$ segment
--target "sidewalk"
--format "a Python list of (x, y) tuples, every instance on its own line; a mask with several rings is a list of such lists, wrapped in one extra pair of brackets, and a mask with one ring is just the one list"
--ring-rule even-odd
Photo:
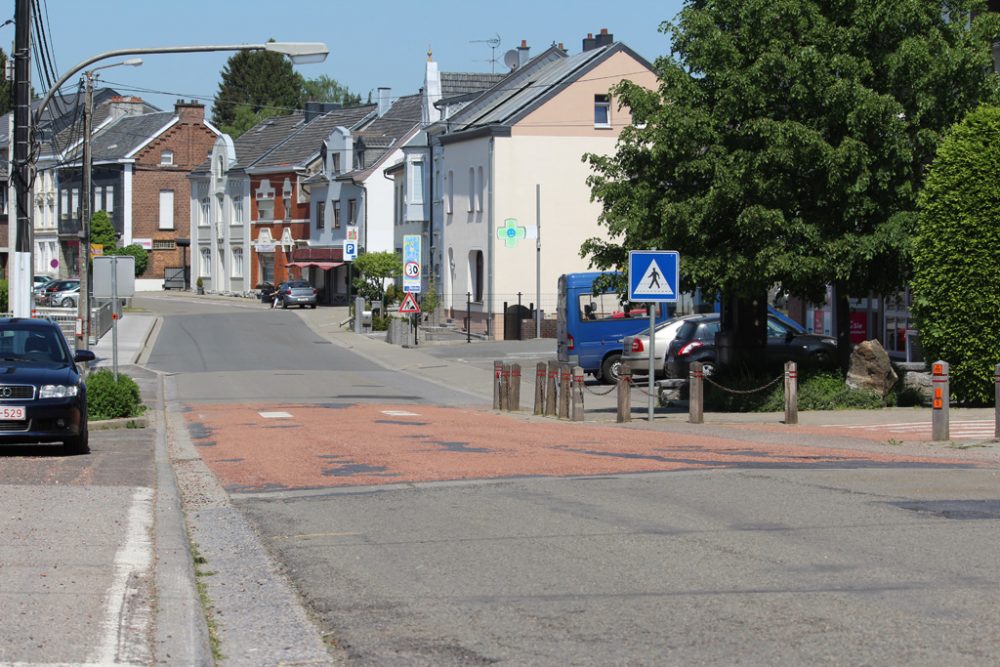
[(92, 368), (112, 367), (114, 359), (115, 338), (117, 338), (117, 359), (119, 367), (136, 363), (142, 353), (156, 323), (158, 317), (149, 314), (126, 312), (117, 323), (117, 334), (112, 328), (91, 348), (98, 359), (91, 364)]

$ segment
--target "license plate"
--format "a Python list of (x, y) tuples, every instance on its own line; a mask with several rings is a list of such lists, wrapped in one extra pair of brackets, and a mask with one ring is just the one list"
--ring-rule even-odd
[(0, 406), (0, 420), (25, 420), (25, 408), (22, 406)]

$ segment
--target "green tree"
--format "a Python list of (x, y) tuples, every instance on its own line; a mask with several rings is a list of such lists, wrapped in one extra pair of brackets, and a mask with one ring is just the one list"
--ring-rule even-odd
[[(827, 284), (838, 285), (840, 297), (895, 288), (906, 278), (910, 264), (907, 244), (915, 225), (915, 197), (943, 131), (982, 100), (994, 98), (998, 89), (989, 47), (1000, 30), (1000, 18), (988, 13), (967, 21), (971, 11), (986, 6), (976, 1), (764, 0), (689, 0), (675, 22), (660, 27), (671, 36), (672, 55), (655, 60), (658, 88), (650, 91), (626, 81), (612, 89), (619, 105), (631, 111), (635, 124), (623, 130), (614, 156), (590, 155), (592, 196), (602, 205), (601, 220), (611, 239), (588, 239), (581, 251), (598, 269), (625, 267), (628, 249), (667, 248), (681, 251), (682, 288), (758, 301), (772, 285), (820, 302)], [(739, 333), (760, 342), (765, 340), (762, 319)], [(847, 338), (846, 308), (837, 327)]]
[(148, 267), (149, 254), (141, 245), (135, 244), (131, 244), (121, 248), (117, 248), (105, 254), (123, 256), (130, 256), (134, 258), (134, 273), (136, 277), (143, 275)]
[(265, 107), (261, 108), (255, 112), (249, 104), (239, 104), (234, 109), (234, 117), (231, 123), (219, 126), (219, 129), (224, 133), (234, 138), (238, 137), (267, 118), (284, 114), (285, 110), (269, 107)]
[(988, 404), (994, 401), (994, 367), (1000, 360), (1000, 274), (997, 270), (1000, 241), (1000, 187), (995, 176), (1000, 172), (1000, 107), (990, 106), (975, 110), (942, 141), (919, 198), (919, 222), (913, 242), (914, 275), (912, 280), (913, 308), (923, 350), (929, 360), (944, 360), (950, 363), (950, 389), (961, 403)]
[(236, 108), (246, 104), (254, 115), (267, 108), (277, 113), (287, 113), (302, 107), (303, 93), (303, 79), (293, 69), (290, 61), (284, 55), (268, 51), (240, 51), (231, 56), (222, 70), (220, 84), (213, 107), (213, 123), (218, 127), (232, 126), (236, 117)]
[(334, 103), (339, 103), (345, 106), (361, 104), (361, 96), (351, 92), (348, 88), (337, 81), (325, 75), (322, 75), (316, 78), (303, 80), (304, 99), (311, 101)]
[[(361, 275), (353, 280), (356, 293), (371, 302), (383, 302), (385, 297), (385, 282), (398, 277), (402, 274), (402, 263), (401, 256), (395, 253), (387, 252), (367, 252), (358, 256), (354, 263), (354, 269)], [(384, 314), (384, 302), (382, 310)]]
[(104, 210), (95, 212), (91, 218), (90, 231), (91, 244), (95, 244), (102, 245), (106, 254), (110, 254), (117, 246), (117, 237), (116, 232), (107, 213)]
[(7, 66), (9, 57), (3, 49), (0, 49), (0, 116), (13, 110), (14, 94), (13, 80), (6, 78)]

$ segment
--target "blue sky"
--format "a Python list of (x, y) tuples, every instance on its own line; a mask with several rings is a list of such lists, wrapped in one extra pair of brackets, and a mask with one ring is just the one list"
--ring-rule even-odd
[[(323, 64), (296, 66), (301, 74), (309, 79), (324, 74), (343, 83), (363, 97), (379, 86), (389, 86), (394, 96), (418, 92), (429, 47), (442, 71), (490, 71), (491, 45), (479, 42), (499, 35), (502, 41), (495, 52), (497, 72), (507, 71), (502, 61), (503, 54), (526, 39), (534, 54), (560, 41), (573, 53), (578, 52), (585, 34), (605, 28), (650, 61), (669, 52), (668, 38), (657, 30), (662, 21), (672, 19), (682, 6), (681, 0), (631, 0), (621, 3), (591, 0), (504, 0), (498, 3), (475, 0), (384, 0), (376, 2), (325, 0), (297, 0), (286, 2), (199, 0), (40, 0), (48, 15), (48, 39), (59, 75), (99, 52), (126, 48), (215, 44), (260, 43), (272, 38), (278, 41), (323, 41), (332, 53)], [(230, 53), (146, 55), (142, 67), (118, 67), (100, 72), (103, 83), (124, 93), (138, 95), (162, 109), (170, 109), (177, 98), (200, 98), (209, 109), (220, 79), (220, 72)], [(13, 26), (6, 26), (3, 37), (8, 53), (14, 36)], [(33, 86), (44, 93), (34, 70)]]

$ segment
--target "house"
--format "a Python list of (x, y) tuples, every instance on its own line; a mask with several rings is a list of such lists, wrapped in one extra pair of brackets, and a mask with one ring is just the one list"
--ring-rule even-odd
[[(321, 169), (323, 144), (341, 128), (357, 128), (374, 117), (375, 105), (347, 106), (309, 102), (304, 111), (266, 119), (234, 140), (224, 134), (217, 139), (208, 159), (190, 174), (192, 267), (207, 291), (245, 293), (264, 281), (274, 284), (300, 275), (303, 269), (314, 268), (305, 259), (301, 265), (293, 262), (292, 255), (298, 246), (308, 247), (310, 240), (310, 178)], [(326, 273), (312, 277), (323, 298), (332, 290), (331, 284), (323, 282)]]
[[(410, 189), (411, 179), (402, 177), (402, 205), (407, 215), (426, 216), (426, 211), (413, 210), (411, 205), (421, 198), (430, 199), (430, 266), (446, 316), (461, 319), (470, 310), (470, 328), (499, 339), (503, 302), (533, 304), (551, 313), (555, 311), (557, 278), (563, 273), (586, 270), (589, 264), (578, 254), (584, 239), (607, 234), (598, 224), (600, 205), (592, 202), (587, 180), (591, 169), (581, 158), (587, 153), (613, 153), (620, 131), (633, 121), (628, 111), (618, 109), (609, 90), (625, 78), (652, 89), (658, 84), (650, 63), (604, 30), (583, 40), (583, 51), (571, 55), (560, 45), (554, 45), (533, 58), (526, 42), (509, 54), (514, 70), (490, 89), (458, 104), (447, 118), (425, 127), (432, 168), (423, 170), (422, 193)], [(540, 221), (541, 243), (535, 244)]]

